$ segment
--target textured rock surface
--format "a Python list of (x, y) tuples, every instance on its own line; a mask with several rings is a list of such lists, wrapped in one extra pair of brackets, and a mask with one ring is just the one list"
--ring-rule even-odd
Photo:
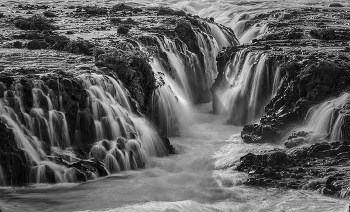
[[(289, 134), (294, 127), (304, 123), (306, 115), (311, 106), (318, 104), (332, 97), (338, 96), (343, 92), (349, 91), (350, 79), (350, 55), (348, 49), (350, 43), (348, 23), (349, 19), (347, 9), (343, 9), (332, 3), (330, 7), (277, 10), (258, 15), (245, 23), (247, 28), (256, 24), (267, 25), (267, 31), (256, 38), (249, 44), (226, 49), (217, 57), (219, 74), (218, 78), (214, 85), (219, 83), (222, 79), (226, 63), (234, 58), (238, 51), (247, 48), (252, 52), (264, 52), (271, 58), (280, 61), (281, 81), (277, 93), (265, 107), (265, 113), (258, 123), (244, 126), (240, 135), (245, 143), (264, 143), (285, 144), (277, 149), (266, 152), (261, 152), (256, 154), (250, 153), (242, 157), (238, 166), (237, 170), (248, 174), (247, 185), (317, 190), (324, 194), (346, 198), (348, 196), (349, 176), (348, 164), (350, 159), (348, 137), (349, 122), (345, 121), (341, 129), (344, 136), (342, 141), (329, 141), (329, 135), (322, 139), (325, 143), (310, 144), (309, 132), (300, 131)], [(347, 114), (347, 109), (340, 108), (338, 113)]]
[(229, 48), (217, 57), (218, 65), (219, 75), (214, 85), (219, 83), (222, 78), (225, 65), (230, 59), (232, 60), (238, 51), (247, 48), (252, 52), (261, 52), (265, 53), (274, 60), (280, 61), (281, 73), (281, 83), (276, 95), (265, 107), (265, 115), (260, 119), (260, 123), (251, 125), (244, 126), (242, 133), (243, 140), (250, 143), (273, 142), (282, 135), (285, 129), (304, 120), (306, 114), (310, 106), (321, 102), (330, 97), (338, 95), (349, 87), (350, 79), (350, 55), (346, 47), (350, 45), (349, 30), (346, 26), (349, 22), (349, 18), (346, 9), (319, 8), (311, 8), (277, 10), (257, 15), (246, 23), (246, 28), (255, 24), (267, 24), (267, 31), (256, 38), (250, 44)]
[[(203, 67), (203, 55), (197, 43), (196, 31), (209, 31), (207, 21), (198, 17), (194, 17), (182, 11), (178, 11), (166, 8), (138, 8), (123, 4), (112, 4), (105, 6), (70, 6), (62, 8), (48, 7), (41, 4), (25, 4), (10, 6), (17, 13), (7, 12), (0, 17), (0, 97), (9, 99), (15, 109), (16, 99), (11, 97), (11, 92), (21, 92), (24, 112), (28, 114), (33, 107), (33, 88), (39, 86), (43, 93), (53, 99), (53, 107), (60, 111), (64, 111), (68, 126), (68, 130), (72, 149), (79, 157), (73, 162), (68, 162), (65, 155), (52, 151), (45, 132), (36, 132), (38, 138), (43, 141), (43, 147), (48, 160), (72, 169), (77, 181), (85, 181), (91, 178), (90, 173), (95, 173), (99, 176), (107, 175), (106, 167), (99, 159), (95, 158), (88, 160), (90, 150), (96, 141), (95, 125), (93, 115), (87, 105), (89, 94), (85, 89), (82, 81), (78, 76), (82, 74), (101, 74), (112, 77), (122, 83), (126, 89), (127, 98), (131, 103), (133, 113), (146, 117), (150, 114), (151, 94), (160, 86), (164, 85), (153, 72), (149, 63), (151, 57), (156, 55), (162, 58), (164, 63), (169, 63), (166, 55), (161, 50), (155, 36), (166, 36), (179, 44), (184, 43), (192, 53), (197, 54)], [(18, 185), (30, 182), (30, 166), (24, 153), (16, 144), (11, 129), (0, 119), (0, 164), (3, 169), (7, 184)], [(55, 175), (49, 166), (43, 166), (44, 178), (51, 183), (56, 183)], [(166, 148), (167, 154), (174, 154), (175, 150), (163, 133), (159, 130), (159, 136)], [(139, 157), (138, 153), (130, 151), (128, 155), (134, 156), (138, 167), (144, 167), (144, 163)], [(49, 107), (42, 95), (40, 103), (45, 113)], [(226, 30), (227, 34), (234, 38), (232, 30), (220, 26)], [(118, 149), (125, 149), (125, 142), (123, 147), (118, 142)], [(141, 43), (148, 51), (143, 51), (140, 47)], [(20, 114), (19, 109), (16, 113)]]
[(338, 197), (346, 198), (349, 194), (348, 188), (350, 177), (348, 173), (349, 169), (348, 164), (350, 159), (349, 154), (350, 146), (349, 142), (334, 142), (330, 143), (320, 143), (312, 145), (308, 147), (297, 148), (288, 151), (281, 149), (272, 150), (266, 153), (256, 154), (250, 153), (240, 158), (240, 163), (237, 167), (238, 171), (247, 172), (248, 178), (245, 182), (246, 185), (280, 187), (294, 189), (308, 189), (317, 190), (323, 194), (328, 195), (334, 195)]

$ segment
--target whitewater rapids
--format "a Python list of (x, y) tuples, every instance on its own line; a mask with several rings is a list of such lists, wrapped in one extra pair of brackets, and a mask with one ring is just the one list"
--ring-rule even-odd
[(145, 169), (124, 172), (81, 184), (75, 184), (71, 183), (51, 185), (43, 184), (36, 184), (31, 187), (19, 188), (4, 187), (0, 188), (0, 203), (4, 211), (54, 211), (202, 211), (314, 211), (344, 211), (348, 201), (326, 197), (312, 191), (285, 190), (247, 187), (242, 185), (245, 174), (234, 171), (234, 165), (242, 155), (248, 152), (273, 148), (267, 145), (260, 146), (244, 144), (239, 137), (240, 127), (234, 127), (225, 124), (225, 117), (211, 114), (210, 104), (200, 105), (196, 115), (197, 121), (190, 129), (191, 133), (185, 136), (171, 139), (172, 144), (179, 150), (178, 154), (169, 157), (153, 158)]

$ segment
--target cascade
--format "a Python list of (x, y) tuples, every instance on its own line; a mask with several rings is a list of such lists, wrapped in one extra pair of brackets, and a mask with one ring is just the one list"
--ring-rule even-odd
[(210, 34), (214, 37), (218, 44), (220, 50), (224, 47), (230, 46), (231, 44), (231, 43), (224, 31), (221, 29), (220, 29), (218, 25), (210, 23), (208, 23), (208, 24), (210, 28)]
[(0, 167), (0, 186), (5, 186), (6, 184), (5, 175), (3, 171), (1, 164)]
[(160, 73), (163, 75), (164, 85), (155, 90), (152, 96), (152, 109), (151, 116), (154, 123), (158, 123), (158, 127), (168, 136), (174, 136), (180, 133), (184, 134), (190, 125), (194, 122), (195, 118), (193, 114), (192, 103), (191, 103), (181, 87), (168, 75), (160, 63), (158, 59), (155, 58), (151, 65), (154, 72), (158, 74)]
[(237, 14), (227, 26), (231, 28), (235, 33), (240, 43), (240, 44), (244, 44), (249, 43), (255, 38), (264, 33), (267, 31), (267, 24), (264, 24), (256, 23), (251, 26), (249, 26), (249, 21), (255, 16), (245, 13), (241, 14)]
[[(33, 99), (33, 107), (30, 111), (29, 114), (24, 112), (21, 96), (21, 86), (18, 84), (14, 86), (14, 91), (12, 90), (5, 91), (4, 96), (0, 101), (2, 109), (0, 111), (1, 120), (13, 131), (14, 139), (18, 148), (22, 149), (25, 153), (27, 158), (27, 163), (30, 168), (30, 172), (29, 181), (39, 183), (50, 182), (72, 182), (70, 180), (74, 174), (75, 170), (55, 163), (47, 160), (46, 158), (48, 150), (47, 146), (51, 145), (56, 147), (63, 148), (67, 145), (69, 145), (67, 126), (65, 122), (64, 114), (60, 116), (55, 114), (60, 112), (55, 110), (49, 97), (43, 93), (40, 87), (42, 88), (41, 81), (35, 81), (32, 91)], [(50, 180), (48, 175), (52, 175)]]
[[(121, 83), (111, 77), (94, 74), (81, 74), (75, 78), (81, 82), (87, 93), (86, 103), (87, 107), (76, 114), (75, 129), (70, 129), (73, 123), (68, 123), (63, 106), (64, 98), (57, 94), (40, 80), (34, 80), (31, 91), (32, 97), (32, 106), (28, 109), (23, 106), (24, 89), (20, 83), (12, 84), (0, 100), (0, 120), (12, 130), (17, 147), (25, 153), (27, 165), (30, 168), (28, 182), (40, 183), (78, 182), (82, 179), (89, 180), (100, 176), (101, 169), (107, 168), (108, 173), (114, 173), (119, 171), (143, 168), (149, 156), (164, 156), (167, 151), (161, 139), (153, 129), (150, 123), (143, 118), (133, 114), (127, 93)], [(76, 154), (74, 148), (80, 144), (84, 144), (91, 147), (86, 159), (98, 159), (104, 164), (99, 168), (93, 168), (93, 161), (85, 160)], [(5, 177), (4, 168), (0, 166), (0, 184), (5, 184)], [(90, 136), (91, 143), (85, 139), (87, 135), (83, 135), (86, 130), (91, 130)], [(58, 88), (63, 89), (63, 84), (57, 82)], [(89, 126), (89, 129), (84, 129), (84, 126)], [(77, 166), (83, 168), (78, 170)]]
[(215, 24), (210, 23), (204, 26), (207, 28), (207, 32), (200, 32), (194, 31), (196, 35), (199, 48), (202, 52), (196, 53), (189, 51), (185, 43), (182, 42), (178, 43), (171, 40), (164, 36), (155, 37), (158, 43), (161, 51), (165, 53), (171, 69), (172, 70), (169, 76), (173, 77), (178, 84), (183, 90), (189, 100), (195, 104), (198, 103), (206, 103), (211, 101), (210, 88), (217, 74), (216, 65), (216, 57), (219, 51), (220, 51), (225, 47), (236, 44), (235, 38), (230, 36), (226, 29), (220, 27)]
[(310, 109), (307, 115), (307, 125), (302, 129), (312, 132), (313, 135), (331, 140), (331, 141), (344, 140), (349, 138), (349, 130), (345, 128), (345, 123), (348, 123), (349, 116), (350, 112), (349, 110), (350, 100), (350, 93), (344, 93), (336, 98), (331, 99), (324, 102), (311, 108)]
[(262, 52), (251, 52), (246, 49), (237, 53), (232, 61), (228, 63), (224, 71), (224, 76), (219, 85), (214, 88), (213, 97), (214, 95), (214, 112), (221, 114), (228, 114), (230, 118), (229, 117), (228, 123), (235, 125), (241, 125), (250, 124), (258, 120), (263, 113), (264, 106), (268, 103), (276, 93), (280, 82), (280, 70), (277, 63), (268, 59), (266, 54)]
[(186, 44), (182, 43), (175, 43), (166, 37), (160, 36), (156, 38), (162, 52), (166, 53), (171, 70), (170, 74), (165, 68), (161, 58), (154, 58), (151, 64), (154, 73), (162, 78), (164, 85), (159, 87), (152, 95), (152, 107), (151, 116), (154, 123), (168, 136), (173, 136), (186, 133), (188, 126), (192, 124), (195, 119), (193, 115), (192, 104), (207, 102), (211, 100), (210, 88), (218, 74), (216, 64), (216, 57), (218, 53), (223, 47), (228, 46), (233, 42), (229, 40), (227, 35), (215, 24), (208, 24), (208, 30), (211, 34), (195, 31), (201, 55), (197, 55), (188, 50)]
[(96, 137), (96, 141), (93, 146), (89, 154), (92, 157), (97, 158), (103, 161), (110, 172), (125, 170), (135, 169), (144, 167), (147, 157), (152, 156), (162, 156), (166, 154), (165, 148), (156, 132), (152, 129), (151, 124), (144, 119), (136, 116), (130, 112), (131, 107), (126, 94), (119, 83), (111, 77), (105, 77), (101, 75), (93, 74), (84, 74), (79, 76), (83, 81), (86, 89), (89, 95), (88, 102), (89, 108), (93, 116)]

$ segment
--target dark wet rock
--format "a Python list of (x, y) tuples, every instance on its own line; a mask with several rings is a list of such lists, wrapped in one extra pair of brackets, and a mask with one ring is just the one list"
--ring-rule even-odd
[[(249, 176), (244, 184), (259, 186), (278, 187), (294, 189), (310, 189), (317, 190), (326, 195), (332, 195), (341, 196), (343, 191), (347, 189), (347, 186), (350, 180), (350, 176), (348, 172), (347, 164), (350, 159), (347, 155), (350, 147), (348, 142), (335, 142), (331, 143), (324, 143), (314, 144), (308, 147), (299, 148), (287, 153), (283, 150), (273, 150), (269, 152), (260, 154), (254, 154), (250, 153), (240, 158), (240, 163), (237, 167), (237, 171), (246, 172)], [(331, 165), (337, 164), (336, 168)], [(326, 152), (334, 152), (331, 154)]]
[(117, 30), (118, 33), (120, 34), (124, 34), (124, 35), (128, 34), (128, 33), (130, 29), (127, 27), (123, 26), (119, 26)]
[(190, 23), (185, 21), (178, 21), (176, 25), (175, 32), (179, 38), (181, 40), (185, 43), (186, 43), (189, 48), (191, 51), (196, 53), (200, 51), (198, 44), (196, 35)]
[(48, 9), (49, 7), (50, 6), (43, 4), (39, 5), (35, 4), (19, 4), (18, 7), (19, 9), (24, 10), (33, 10)]
[(185, 12), (181, 10), (174, 10), (170, 8), (166, 7), (159, 7), (157, 14), (158, 15), (172, 15), (181, 16), (185, 16), (187, 15), (186, 12)]
[(29, 173), (30, 169), (26, 163), (26, 157), (24, 151), (18, 148), (13, 134), (11, 129), (7, 127), (3, 120), (0, 120), (0, 164), (3, 170), (5, 177), (5, 181), (10, 185), (21, 185), (25, 184), (29, 182)]
[(49, 46), (45, 41), (37, 40), (31, 40), (33, 41), (29, 41), (26, 46), (29, 49), (45, 49), (49, 47)]
[(245, 142), (270, 142), (282, 135), (285, 129), (292, 124), (302, 122), (310, 106), (318, 103), (333, 95), (337, 95), (345, 89), (350, 81), (349, 68), (348, 70), (349, 64), (340, 64), (328, 60), (326, 57), (325, 60), (318, 62), (309, 61), (309, 64), (301, 65), (300, 63), (290, 62), (283, 64), (281, 69), (284, 76), (282, 80), (280, 88), (276, 95), (265, 108), (266, 113), (261, 119), (259, 124), (244, 126), (242, 133), (242, 137)]
[(156, 87), (154, 75), (150, 66), (148, 63), (149, 59), (149, 55), (146, 54), (139, 49), (131, 47), (131, 49), (124, 49), (121, 45), (121, 48), (113, 50), (107, 51), (100, 50), (99, 53), (95, 53), (96, 61), (96, 65), (102, 67), (106, 67), (114, 72), (123, 83), (129, 91), (131, 95), (131, 97), (135, 99), (140, 106), (141, 110), (146, 110), (145, 108), (152, 92), (153, 92)]
[(310, 35), (314, 38), (324, 40), (350, 40), (350, 31), (349, 29), (333, 28), (324, 28), (319, 29), (313, 29), (310, 31)]
[(15, 18), (14, 23), (16, 25), (14, 26), (23, 30), (41, 30), (39, 31), (48, 30), (54, 30), (59, 28), (55, 26), (48, 20), (44, 17), (39, 15), (34, 15), (28, 18), (20, 17)]
[(44, 11), (43, 14), (45, 17), (50, 17), (48, 18), (57, 17), (57, 16), (54, 12), (50, 11)]
[(93, 49), (95, 46), (95, 45), (88, 41), (82, 39), (78, 39), (76, 40), (72, 40), (68, 42), (66, 46), (64, 46), (63, 51), (67, 51), (73, 53), (79, 54), (92, 55), (93, 53)]
[(91, 6), (85, 6), (81, 8), (78, 8), (81, 10), (82, 9), (85, 13), (93, 16), (98, 15), (106, 15), (108, 12), (107, 8), (103, 7)]
[(23, 48), (23, 46), (22, 42), (18, 41), (16, 41), (13, 43), (13, 47), (16, 48)]
[(297, 146), (304, 145), (302, 144), (307, 144), (307, 139), (304, 137), (296, 137), (294, 138), (288, 138), (288, 141), (285, 142), (284, 145), (286, 148), (293, 148)]
[(344, 7), (344, 5), (340, 3), (331, 3), (327, 6), (332, 7)]
[(132, 10), (133, 8), (133, 7), (123, 3), (119, 3), (119, 4), (114, 5), (111, 9), (112, 12), (121, 11)]
[(110, 19), (111, 23), (116, 24), (118, 24), (122, 22), (121, 18), (115, 17), (114, 17)]

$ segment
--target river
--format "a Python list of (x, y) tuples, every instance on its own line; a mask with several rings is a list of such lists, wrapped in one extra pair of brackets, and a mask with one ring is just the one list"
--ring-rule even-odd
[(78, 184), (69, 183), (52, 185), (40, 184), (22, 188), (6, 187), (0, 188), (0, 197), (3, 211), (6, 211), (135, 211), (277, 211), (344, 211), (347, 201), (342, 199), (329, 198), (312, 191), (285, 190), (247, 187), (241, 184), (246, 175), (237, 172), (232, 168), (224, 168), (232, 165), (232, 161), (238, 161), (240, 156), (250, 151), (274, 148), (267, 145), (260, 146), (244, 144), (239, 137), (240, 127), (226, 126), (224, 117), (211, 114), (211, 104), (198, 106), (196, 114), (197, 122), (191, 126), (187, 135), (171, 139), (172, 143), (179, 152), (178, 154), (161, 158), (151, 158), (146, 168), (141, 170), (124, 172), (84, 183)]
[[(146, 168), (135, 171), (127, 171), (83, 183), (36, 184), (26, 187), (0, 187), (0, 201), (1, 209), (6, 212), (19, 211), (158, 211), (277, 211), (281, 212), (288, 211), (346, 211), (348, 201), (324, 196), (314, 191), (300, 190), (287, 190), (250, 187), (241, 184), (247, 176), (243, 173), (238, 173), (234, 168), (240, 157), (246, 153), (274, 148), (272, 145), (253, 145), (243, 143), (240, 137), (241, 128), (226, 124), (227, 117), (212, 114), (211, 104), (197, 105), (194, 110), (195, 121), (179, 137), (169, 138), (178, 153), (167, 157), (150, 157), (146, 164)], [(265, 10), (288, 7), (295, 7), (313, 5), (326, 5), (332, 1), (265, 1), (261, 0), (253, 1), (213, 1), (209, 0), (199, 1), (188, 1), (167, 0), (163, 1), (156, 1), (128, 2), (133, 5), (142, 6), (168, 6), (185, 10), (203, 17), (214, 17), (217, 22), (234, 28), (232, 20), (239, 13), (250, 13)], [(32, 2), (45, 4), (68, 3), (78, 5), (86, 4), (113, 5), (115, 1), (41, 1), (31, 1)], [(6, 1), (5, 6), (17, 3), (19, 1)]]

